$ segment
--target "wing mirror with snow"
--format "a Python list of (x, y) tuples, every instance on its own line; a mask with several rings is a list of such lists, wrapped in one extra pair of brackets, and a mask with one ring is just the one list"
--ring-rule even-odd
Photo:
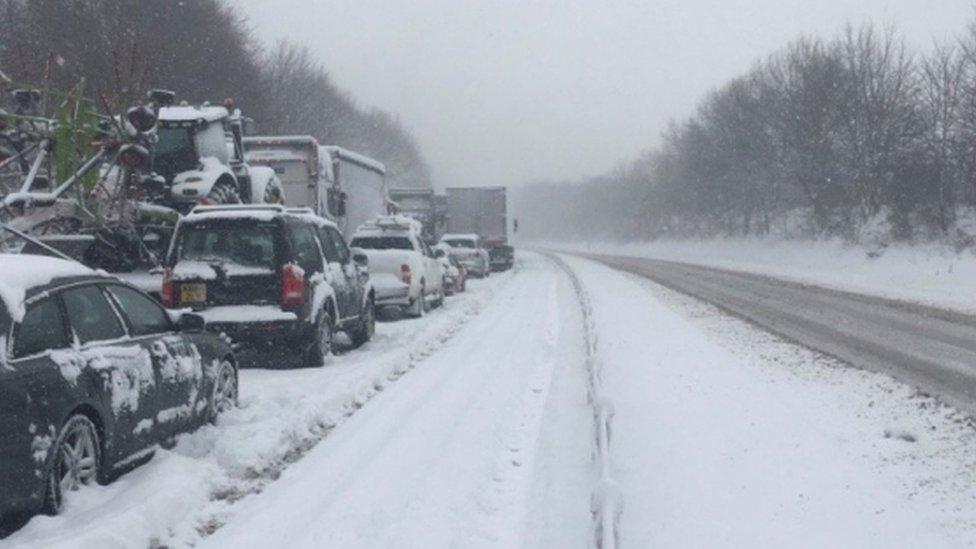
[(206, 324), (205, 319), (200, 315), (192, 313), (182, 313), (177, 322), (177, 326), (180, 332), (197, 333), (204, 331)]
[(357, 248), (352, 248), (351, 251), (353, 260), (356, 265), (360, 267), (368, 267), (368, 257), (364, 250)]

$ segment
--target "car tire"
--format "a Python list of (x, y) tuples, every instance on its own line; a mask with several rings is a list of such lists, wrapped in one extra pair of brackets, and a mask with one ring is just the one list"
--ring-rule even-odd
[(209, 201), (215, 204), (234, 204), (241, 203), (239, 192), (235, 185), (230, 181), (226, 179), (221, 179), (216, 182), (211, 189), (207, 197)]
[(239, 390), (237, 371), (231, 361), (225, 358), (219, 363), (217, 374), (214, 380), (213, 394), (211, 400), (209, 422), (215, 424), (219, 416), (238, 405), (238, 388)]
[(354, 346), (358, 348), (370, 340), (375, 332), (375, 306), (372, 300), (368, 300), (364, 311), (358, 324), (350, 335)]
[(319, 315), (314, 332), (315, 340), (306, 352), (305, 359), (305, 365), (309, 367), (319, 367), (324, 366), (327, 359), (332, 355), (335, 331), (332, 319), (328, 312), (324, 311)]
[(98, 431), (91, 419), (82, 414), (75, 414), (68, 419), (62, 427), (55, 442), (45, 488), (43, 510), (46, 514), (57, 515), (63, 507), (65, 492), (78, 490), (83, 486), (97, 483), (101, 464), (101, 446)]

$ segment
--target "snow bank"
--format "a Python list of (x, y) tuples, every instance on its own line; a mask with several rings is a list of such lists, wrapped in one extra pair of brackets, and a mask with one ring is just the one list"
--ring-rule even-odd
[(683, 262), (773, 276), (842, 290), (922, 303), (976, 314), (976, 255), (969, 251), (957, 253), (950, 248), (933, 245), (908, 246), (898, 245), (876, 250), (846, 244), (840, 241), (814, 241), (749, 238), (695, 241), (657, 241), (630, 244), (608, 243), (546, 243), (545, 247), (567, 250), (644, 257)]
[(620, 526), (622, 545), (630, 547), (895, 547), (942, 547), (971, 545), (976, 542), (973, 471), (976, 435), (964, 416), (883, 375), (849, 368), (806, 349), (785, 342), (699, 302), (583, 259), (567, 258), (591, 295), (600, 344), (604, 389), (616, 406), (612, 444), (615, 472), (626, 503)]

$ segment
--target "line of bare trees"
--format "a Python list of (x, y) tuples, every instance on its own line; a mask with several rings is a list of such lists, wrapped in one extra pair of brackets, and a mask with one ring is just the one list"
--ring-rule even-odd
[(671, 236), (749, 235), (775, 233), (791, 236), (838, 236), (861, 240), (869, 231), (886, 239), (944, 238), (966, 247), (973, 243), (963, 226), (976, 212), (976, 24), (956, 43), (940, 45), (924, 56), (912, 54), (895, 31), (865, 26), (848, 28), (836, 39), (801, 38), (757, 65), (752, 70), (709, 94), (691, 119), (670, 125), (657, 148), (604, 178), (567, 185), (550, 183), (530, 186), (521, 193), (523, 227), (532, 236), (579, 235), (626, 239)]
[(390, 115), (377, 109), (361, 109), (351, 97), (337, 88), (322, 65), (303, 47), (283, 42), (267, 50), (256, 42), (242, 13), (225, 0), (146, 1), (142, 0), (0, 0), (0, 70), (16, 82), (62, 90), (73, 89), (84, 78), (86, 93), (102, 107), (118, 112), (139, 98), (150, 88), (159, 87), (175, 90), (180, 98), (195, 103), (233, 97), (246, 114), (254, 118), (261, 132), (312, 134), (324, 144), (336, 144), (362, 152), (386, 163), (393, 185), (417, 186), (430, 184), (430, 172), (413, 137)]

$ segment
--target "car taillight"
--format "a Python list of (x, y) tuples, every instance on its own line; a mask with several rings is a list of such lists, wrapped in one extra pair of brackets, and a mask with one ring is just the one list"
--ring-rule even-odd
[(403, 283), (409, 285), (411, 282), (411, 267), (407, 264), (402, 264), (400, 268), (400, 278)]
[(300, 268), (291, 262), (283, 266), (281, 272), (281, 303), (282, 307), (292, 307), (301, 306), (304, 302), (304, 274)]
[(163, 279), (161, 289), (161, 300), (164, 307), (171, 308), (176, 306), (174, 286), (171, 267), (167, 267), (164, 271)]

